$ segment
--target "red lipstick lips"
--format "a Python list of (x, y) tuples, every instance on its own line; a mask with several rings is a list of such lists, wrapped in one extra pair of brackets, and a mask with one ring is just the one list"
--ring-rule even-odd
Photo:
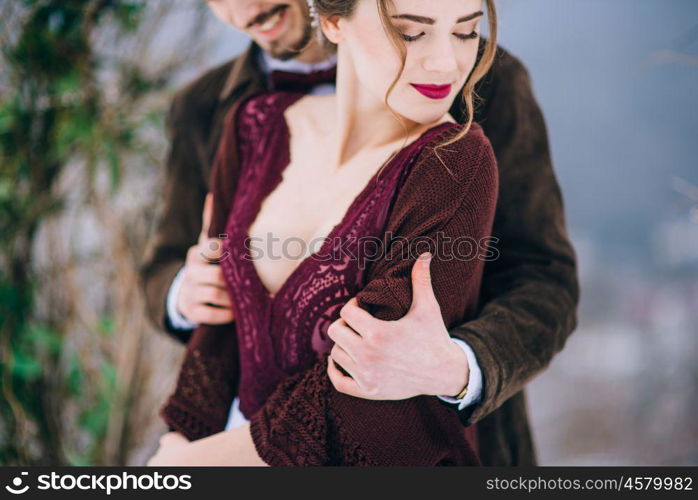
[(418, 91), (422, 94), (431, 99), (442, 99), (446, 97), (450, 94), (452, 85), (450, 84), (443, 85), (421, 84), (416, 84), (412, 83), (411, 85)]

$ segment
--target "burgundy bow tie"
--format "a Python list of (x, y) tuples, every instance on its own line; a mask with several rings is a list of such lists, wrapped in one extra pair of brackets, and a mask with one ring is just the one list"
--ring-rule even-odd
[(329, 83), (334, 85), (336, 78), (336, 66), (326, 70), (312, 72), (307, 74), (276, 70), (272, 71), (269, 75), (270, 80), (274, 90), (281, 90), (293, 92), (309, 93), (316, 85)]

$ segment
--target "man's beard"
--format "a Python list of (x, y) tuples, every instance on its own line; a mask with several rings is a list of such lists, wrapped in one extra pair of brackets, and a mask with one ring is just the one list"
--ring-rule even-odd
[(309, 44), (313, 35), (313, 29), (309, 22), (304, 26), (304, 31), (299, 41), (291, 47), (281, 46), (277, 43), (272, 43), (269, 52), (273, 58), (281, 60), (288, 60), (297, 57)]

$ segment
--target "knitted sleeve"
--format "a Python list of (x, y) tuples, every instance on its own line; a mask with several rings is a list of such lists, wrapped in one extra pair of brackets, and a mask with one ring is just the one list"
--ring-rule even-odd
[[(201, 324), (194, 331), (188, 341), (174, 391), (160, 410), (169, 430), (179, 432), (190, 440), (202, 439), (224, 428), (231, 399), (236, 394), (239, 374), (238, 342), (235, 322), (222, 325)], [(224, 126), (209, 182), (213, 196), (212, 218), (209, 228), (209, 237), (218, 237), (225, 233), (225, 224), (232, 205), (239, 176), (238, 159), (239, 147), (236, 134), (232, 133), (235, 116), (239, 108), (239, 103), (232, 106), (224, 120)]]
[[(447, 327), (451, 328), (474, 314), (494, 215), (498, 184), (496, 161), (490, 144), (476, 123), (466, 136), (435, 153), (433, 149), (425, 148), (397, 194), (389, 216), (383, 241), (384, 253), (367, 270), (365, 286), (357, 295), (359, 305), (381, 320), (396, 320), (405, 315), (411, 304), (411, 269), (418, 256), (427, 250), (433, 253), (431, 266), (432, 284)], [(480, 461), (466, 437), (456, 411), (429, 395), (394, 401), (377, 401), (358, 398), (340, 393), (334, 388), (327, 374), (327, 355), (308, 370), (290, 376), (281, 383), (260, 410), (252, 416), (250, 424), (253, 441), (261, 458), (270, 465), (480, 465)]]

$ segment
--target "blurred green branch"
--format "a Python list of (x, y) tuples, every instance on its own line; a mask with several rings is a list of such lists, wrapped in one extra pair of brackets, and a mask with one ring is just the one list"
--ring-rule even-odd
[[(126, 159), (132, 156), (150, 159), (155, 156), (148, 133), (162, 128), (162, 102), (152, 103), (153, 96), (165, 90), (189, 53), (185, 52), (146, 68), (148, 46), (137, 45), (152, 37), (166, 10), (177, 6), (175, 1), (148, 6), (146, 0), (28, 0), (3, 3), (0, 12), (4, 22), (0, 36), (1, 63), (0, 90), (0, 393), (7, 404), (0, 405), (0, 464), (87, 464), (123, 460), (128, 408), (118, 408), (119, 419), (113, 420), (114, 405), (129, 404), (139, 361), (102, 348), (104, 342), (94, 339), (94, 352), (71, 344), (73, 323), (84, 305), (63, 305), (38, 314), (36, 298), (46, 284), (35, 268), (37, 234), (43, 223), (59, 216), (67, 208), (67, 193), (60, 183), (67, 173), (78, 173), (79, 184), (70, 186), (70, 192), (79, 192), (101, 222), (113, 263), (133, 284), (136, 254), (123, 246), (128, 239), (127, 225), (112, 213), (109, 197), (121, 191)], [(87, 444), (75, 445), (74, 433), (64, 430), (66, 407), (78, 408), (75, 420)], [(115, 306), (117, 319), (94, 319), (102, 324), (100, 338), (109, 337), (127, 312)], [(140, 53), (113, 53), (114, 46), (135, 46)], [(128, 345), (129, 353), (138, 355), (139, 332)], [(106, 196), (99, 184), (104, 172), (110, 183)], [(72, 293), (80, 301), (80, 289)], [(104, 442), (108, 435), (117, 443)]]

